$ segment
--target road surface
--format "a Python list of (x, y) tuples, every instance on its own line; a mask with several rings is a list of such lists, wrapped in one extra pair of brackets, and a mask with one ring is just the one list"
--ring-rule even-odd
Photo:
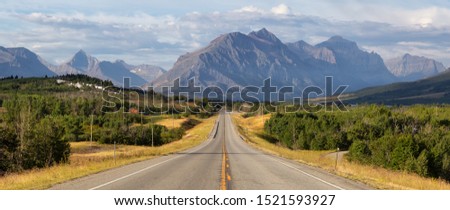
[(329, 190), (356, 189), (371, 189), (366, 185), (331, 174), (323, 170), (267, 154), (250, 146), (243, 141), (233, 125), (229, 114), (221, 113), (210, 138), (199, 146), (180, 153), (161, 157), (121, 167), (85, 177), (54, 186), (50, 189), (59, 189), (124, 190), (216, 190), (220, 189), (235, 190)]

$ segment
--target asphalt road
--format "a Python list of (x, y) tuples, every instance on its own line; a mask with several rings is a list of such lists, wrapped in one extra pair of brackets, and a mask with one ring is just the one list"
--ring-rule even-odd
[(331, 174), (323, 170), (267, 154), (246, 144), (241, 138), (233, 125), (229, 114), (221, 114), (210, 138), (199, 146), (180, 153), (161, 157), (121, 167), (85, 177), (54, 186), (50, 189), (67, 189), (74, 190), (78, 189), (121, 190), (143, 190), (147, 189), (156, 190), (216, 190), (220, 189), (235, 190), (255, 190), (259, 189), (266, 190), (302, 190), (371, 189), (366, 185)]

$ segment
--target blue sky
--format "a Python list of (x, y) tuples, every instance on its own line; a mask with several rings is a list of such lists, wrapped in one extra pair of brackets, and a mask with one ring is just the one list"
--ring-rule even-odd
[(450, 1), (439, 0), (429, 1), (386, 1), (382, 2), (345, 0), (339, 1), (333, 0), (311, 1), (307, 0), (263, 1), (225, 1), (221, 0), (199, 1), (168, 0), (164, 1), (142, 0), (91, 0), (67, 1), (55, 0), (37, 1), (33, 0), (21, 1), (12, 1), (0, 0), (0, 46), (11, 47), (26, 47), (35, 52), (45, 59), (55, 64), (67, 61), (79, 48), (103, 60), (122, 59), (132, 64), (154, 64), (169, 69), (180, 55), (193, 51), (207, 45), (210, 41), (221, 34), (236, 31), (247, 33), (264, 27), (271, 31), (284, 42), (294, 42), (302, 39), (314, 45), (334, 35), (340, 35), (350, 40), (356, 41), (362, 49), (379, 53), (385, 59), (408, 53), (433, 58), (450, 67), (450, 10)]

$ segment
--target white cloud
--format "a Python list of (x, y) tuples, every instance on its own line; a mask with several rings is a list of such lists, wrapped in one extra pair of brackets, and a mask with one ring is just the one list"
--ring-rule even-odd
[[(160, 65), (168, 70), (180, 55), (199, 49), (221, 34), (236, 31), (245, 33), (265, 27), (269, 29), (284, 42), (292, 42), (300, 40), (304, 40), (312, 44), (320, 43), (333, 35), (341, 35), (346, 38), (355, 41), (361, 46), (379, 53), (384, 57), (396, 56), (408, 52), (426, 56), (435, 56), (450, 66), (450, 56), (448, 52), (450, 45), (450, 27), (448, 22), (450, 10), (442, 8), (415, 10), (402, 10), (394, 9), (377, 14), (376, 18), (370, 16), (378, 10), (367, 10), (365, 15), (360, 13), (362, 20), (372, 19), (380, 22), (368, 21), (343, 21), (293, 13), (287, 5), (281, 4), (274, 7), (248, 6), (235, 10), (208, 13), (202, 12), (193, 12), (182, 15), (153, 15), (143, 12), (119, 14), (101, 12), (97, 13), (83, 13), (79, 12), (67, 13), (35, 12), (18, 14), (2, 11), (0, 21), (12, 24), (13, 19), (17, 26), (12, 30), (0, 30), (0, 43), (9, 46), (22, 46), (32, 48), (44, 58), (54, 62), (68, 59), (80, 48), (102, 59), (109, 59), (114, 60), (119, 58), (134, 64), (145, 63)], [(399, 19), (394, 25), (394, 19)]]
[(397, 44), (403, 46), (407, 46), (422, 47), (428, 47), (433, 46), (433, 44), (428, 42), (410, 42), (400, 41), (402, 42), (398, 42)]
[(404, 12), (407, 16), (410, 24), (415, 24), (423, 27), (434, 26), (439, 27), (450, 26), (450, 22), (447, 20), (450, 20), (450, 9), (444, 8), (432, 7), (428, 7), (430, 8), (419, 9), (414, 11)]
[(262, 13), (266, 12), (262, 9), (256, 7), (252, 5), (248, 5), (250, 6), (246, 6), (236, 10), (234, 10), (234, 12), (241, 13)]
[(291, 13), (291, 9), (286, 5), (285, 4), (281, 4), (277, 6), (276, 6), (272, 8), (271, 7), (271, 12), (276, 15), (287, 15)]

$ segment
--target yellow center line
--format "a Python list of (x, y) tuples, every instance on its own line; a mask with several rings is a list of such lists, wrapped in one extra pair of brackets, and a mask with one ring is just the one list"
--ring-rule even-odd
[(226, 171), (227, 163), (226, 164), (227, 157), (225, 145), (225, 142), (223, 142), (222, 151), (222, 170), (221, 177), (220, 190), (227, 190), (227, 169)]
[(226, 147), (225, 136), (225, 128), (224, 131), (223, 141), (222, 148), (222, 167), (220, 185), (220, 190), (227, 190), (230, 186), (231, 177), (230, 174), (230, 168), (228, 155)]

